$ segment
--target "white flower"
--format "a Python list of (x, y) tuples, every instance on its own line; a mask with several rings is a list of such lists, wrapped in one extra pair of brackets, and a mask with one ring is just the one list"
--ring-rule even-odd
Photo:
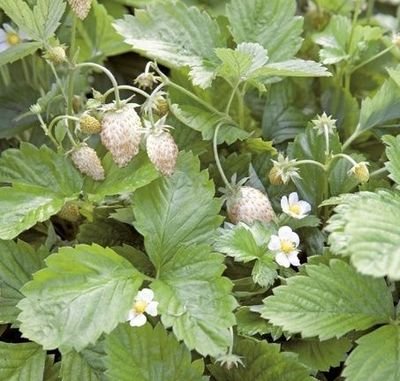
[(12, 27), (8, 24), (3, 24), (3, 28), (0, 28), (0, 52), (4, 51), (11, 47), (16, 45), (26, 40), (28, 40), (28, 36), (24, 33), (22, 31), (18, 31)]
[(136, 295), (134, 303), (130, 311), (129, 311), (127, 320), (129, 321), (131, 326), (142, 326), (146, 323), (147, 319), (144, 313), (146, 313), (152, 316), (157, 316), (157, 309), (159, 302), (153, 301), (154, 295), (152, 289), (144, 288)]
[(307, 216), (307, 215), (311, 210), (311, 206), (308, 202), (299, 200), (298, 194), (295, 192), (290, 193), (289, 197), (283, 196), (281, 200), (281, 207), (283, 212), (288, 215), (296, 219), (301, 219)]
[(295, 266), (301, 265), (297, 256), (299, 252), (297, 248), (299, 244), (299, 237), (291, 228), (287, 226), (282, 226), (278, 231), (278, 235), (272, 235), (270, 241), (268, 245), (268, 249), (272, 251), (276, 252), (275, 261), (281, 266), (288, 268), (292, 265)]

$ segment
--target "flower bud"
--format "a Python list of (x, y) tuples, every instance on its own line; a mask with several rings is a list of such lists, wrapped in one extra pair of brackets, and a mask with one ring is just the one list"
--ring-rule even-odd
[(364, 183), (368, 182), (370, 175), (369, 176), (369, 171), (367, 167), (369, 164), (366, 162), (360, 162), (356, 164), (350, 169), (349, 174), (352, 174), (360, 183)]

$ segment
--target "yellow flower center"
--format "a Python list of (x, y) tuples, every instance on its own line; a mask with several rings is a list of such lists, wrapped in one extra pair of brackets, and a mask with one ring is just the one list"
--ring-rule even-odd
[(145, 312), (146, 306), (147, 308), (148, 303), (144, 301), (137, 301), (134, 305), (133, 309), (137, 314), (141, 314)]
[(294, 245), (291, 241), (287, 240), (282, 240), (280, 246), (281, 251), (286, 254), (288, 254), (294, 250)]
[(293, 204), (289, 206), (289, 211), (296, 215), (300, 215), (301, 213), (301, 208), (299, 204)]
[(6, 40), (9, 45), (16, 45), (20, 43), (21, 41), (21, 40), (18, 34), (13, 32), (9, 32), (8, 34), (7, 32)]

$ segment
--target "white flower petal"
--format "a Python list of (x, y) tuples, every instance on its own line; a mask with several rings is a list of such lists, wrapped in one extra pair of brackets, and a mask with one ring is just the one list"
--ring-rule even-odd
[(287, 257), (290, 263), (294, 266), (300, 266), (300, 262), (298, 256), (297, 257), (298, 253), (297, 251), (295, 252), (290, 253)]
[(154, 296), (154, 292), (150, 289), (149, 288), (145, 288), (138, 292), (138, 293), (135, 299), (135, 300), (139, 300), (149, 303), (153, 300)]
[(16, 33), (17, 35), (17, 31), (8, 23), (4, 23), (3, 25), (3, 29), (4, 29), (6, 33)]
[(283, 196), (281, 199), (281, 203), (280, 201), (282, 211), (285, 213), (287, 213), (289, 210), (289, 204), (287, 196)]
[(157, 316), (158, 312), (157, 313), (157, 308), (159, 303), (154, 301), (153, 301), (149, 303), (145, 310), (146, 314), (147, 313), (151, 316)]
[(269, 242), (268, 247), (269, 250), (275, 251), (280, 249), (281, 243), (281, 242), (278, 236), (276, 235), (272, 235)]
[(0, 52), (2, 52), (8, 49), (9, 48), (9, 44), (6, 42), (0, 42)]
[(129, 311), (128, 315), (127, 320), (131, 320), (135, 318), (138, 315), (133, 308)]
[(6, 42), (7, 38), (7, 34), (4, 30), (0, 28), (0, 43)]
[(294, 243), (296, 249), (299, 246), (300, 242), (299, 236), (294, 232), (292, 232), (290, 240)]
[(306, 214), (310, 212), (311, 210), (311, 206), (308, 202), (304, 201), (299, 201), (298, 204), (300, 205), (301, 211), (302, 214)]
[(297, 192), (292, 192), (291, 194), (290, 192), (289, 199), (289, 203), (290, 205), (295, 204), (297, 203), (299, 199), (298, 196)]
[(133, 327), (138, 327), (142, 326), (146, 324), (147, 320), (146, 316), (144, 314), (140, 314), (135, 317), (136, 318), (131, 319), (129, 324)]
[(26, 33), (24, 31), (20, 30), (18, 34), (20, 35), (18, 36), (22, 39), (21, 40), (27, 41), (25, 40), (30, 40), (30, 36)]
[(279, 265), (283, 267), (288, 268), (290, 267), (290, 262), (288, 258), (284, 253), (280, 252), (275, 256), (275, 260), (278, 264)]
[(278, 231), (278, 235), (280, 240), (290, 240), (290, 238), (293, 232), (291, 228), (288, 226), (282, 226), (284, 227), (280, 227)]

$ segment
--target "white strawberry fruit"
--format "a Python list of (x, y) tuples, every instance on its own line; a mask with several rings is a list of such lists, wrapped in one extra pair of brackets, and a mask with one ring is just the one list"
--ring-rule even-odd
[(71, 157), (74, 164), (78, 169), (82, 173), (98, 181), (104, 179), (104, 169), (97, 154), (95, 150), (85, 144), (73, 150)]
[(263, 193), (259, 190), (248, 186), (238, 186), (229, 192), (227, 199), (227, 211), (229, 219), (233, 223), (243, 222), (249, 225), (253, 224), (255, 221), (270, 222), (274, 216), (274, 212), (269, 199), (267, 195)]
[(114, 162), (120, 167), (125, 167), (138, 152), (142, 134), (141, 130), (142, 126), (140, 118), (132, 104), (127, 104), (119, 109), (114, 109), (105, 113), (102, 120), (101, 140), (104, 146), (111, 152)]
[(146, 143), (146, 149), (148, 156), (150, 160), (154, 165), (162, 174), (166, 176), (170, 176), (174, 173), (176, 165), (177, 158), (179, 150), (173, 138), (169, 132), (161, 129), (161, 130), (154, 132), (150, 133), (147, 138)]

